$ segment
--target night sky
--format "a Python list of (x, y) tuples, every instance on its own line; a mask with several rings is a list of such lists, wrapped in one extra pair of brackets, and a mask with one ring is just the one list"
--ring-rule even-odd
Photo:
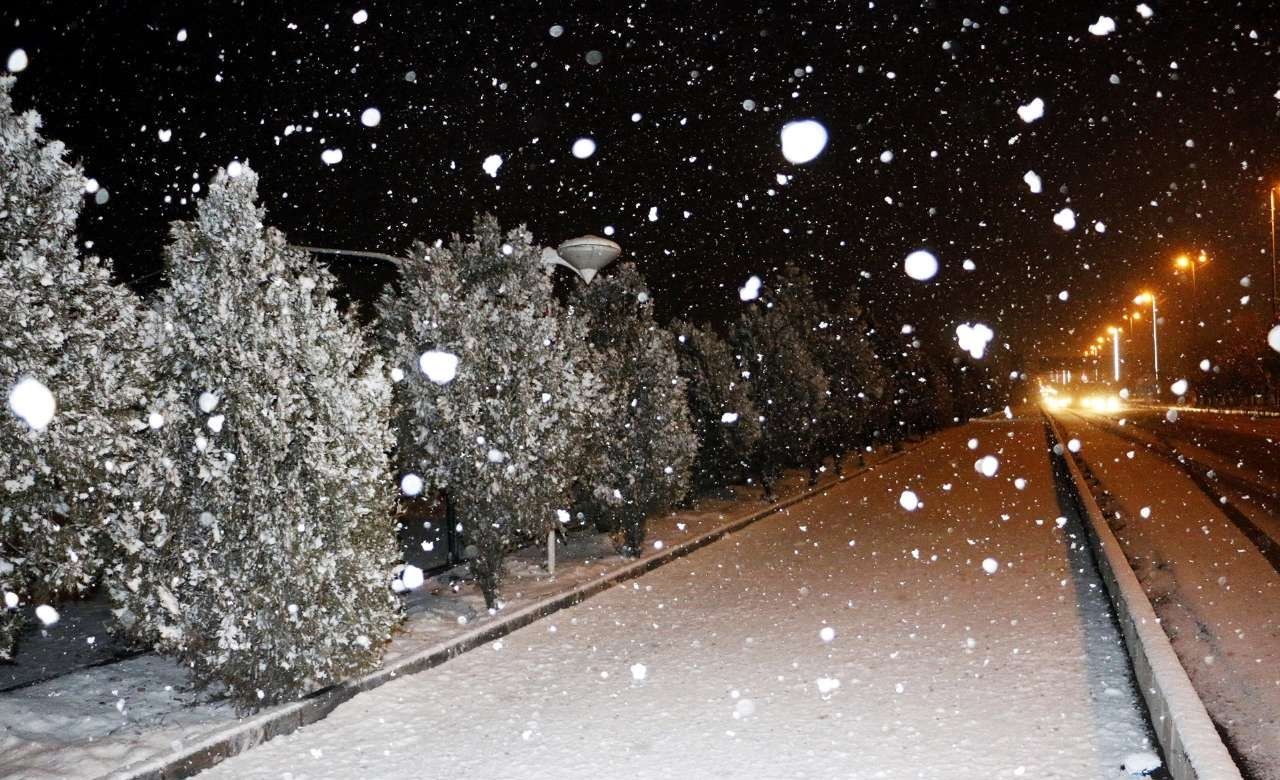
[[(1200, 316), (1212, 325), (1236, 313), (1245, 294), (1259, 313), (1269, 307), (1270, 272), (1266, 190), (1280, 175), (1280, 14), (1271, 3), (1148, 2), (1155, 15), (1143, 19), (1132, 2), (661, 3), (377, 3), (170, 3), (7, 0), (0, 9), (0, 58), (19, 46), (30, 56), (14, 94), (19, 107), (39, 109), (46, 127), (111, 194), (106, 205), (87, 197), (81, 234), (143, 290), (156, 285), (168, 220), (190, 217), (192, 187), (235, 158), (259, 172), (269, 220), (295, 242), (402, 253), (412, 241), (468, 231), (474, 214), (491, 210), (506, 226), (524, 222), (545, 245), (608, 227), (654, 286), (662, 315), (721, 321), (738, 310), (736, 287), (790, 259), (835, 289), (859, 282), (865, 300), (936, 335), (964, 320), (985, 322), (1026, 354), (1077, 353), (1143, 286), (1157, 289), (1175, 321), (1188, 314), (1189, 287), (1171, 274), (1174, 254), (1204, 248), (1213, 259), (1200, 276)], [(800, 117), (822, 121), (831, 135), (825, 153), (806, 165), (790, 165), (780, 153), (779, 128)], [(932, 249), (943, 265), (935, 280), (917, 283), (901, 272), (904, 255), (917, 248)], [(335, 267), (359, 297), (387, 278), (386, 271)], [(1047, 104), (1044, 118), (1027, 125), (1016, 110), (1038, 96)], [(598, 151), (585, 161), (569, 153), (577, 137), (594, 138)], [(1115, 19), (1116, 31), (1099, 38), (1088, 29), (1103, 13)], [(1079, 224), (1067, 233), (1052, 218), (1069, 205)], [(369, 106), (382, 112), (378, 127), (364, 127), (359, 116)], [(505, 160), (495, 179), (481, 169), (493, 153)], [(1045, 181), (1037, 196), (1022, 181), (1029, 169)], [(343, 161), (326, 166), (321, 152), (340, 147)]]

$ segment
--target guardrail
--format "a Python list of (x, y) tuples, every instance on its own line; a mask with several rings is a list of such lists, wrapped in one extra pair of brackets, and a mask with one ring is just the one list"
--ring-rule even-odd
[(1044, 417), (1053, 439), (1058, 445), (1054, 455), (1061, 457), (1073, 484), (1069, 485), (1078, 499), (1089, 542), (1115, 611), (1132, 665), (1165, 757), (1167, 767), (1174, 780), (1241, 780), (1241, 775), (1163, 629), (1153, 607), (1066, 445), (1066, 438), (1056, 420), (1046, 411)]

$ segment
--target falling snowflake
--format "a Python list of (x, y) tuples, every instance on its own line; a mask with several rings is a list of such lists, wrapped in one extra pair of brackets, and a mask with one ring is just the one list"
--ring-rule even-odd
[(780, 132), (780, 138), (783, 156), (791, 163), (800, 164), (809, 162), (819, 156), (827, 144), (828, 138), (827, 129), (820, 123), (811, 119), (790, 122), (784, 125)]

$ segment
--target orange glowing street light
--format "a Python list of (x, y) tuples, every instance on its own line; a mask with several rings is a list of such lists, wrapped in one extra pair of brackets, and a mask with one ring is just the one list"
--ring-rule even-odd
[(1113, 373), (1115, 382), (1119, 384), (1120, 378), (1120, 339), (1121, 329), (1113, 326), (1108, 326), (1107, 331), (1111, 335), (1113, 343)]
[(1193, 299), (1196, 294), (1197, 282), (1197, 267), (1209, 263), (1209, 258), (1204, 250), (1201, 250), (1195, 260), (1191, 258), (1186, 254), (1181, 254), (1176, 257), (1174, 261), (1175, 271), (1190, 271), (1193, 287)]
[(1157, 303), (1154, 294), (1145, 290), (1133, 299), (1134, 304), (1142, 305), (1150, 302), (1153, 338), (1153, 368), (1156, 386), (1156, 394), (1158, 398), (1160, 391), (1158, 352), (1158, 322)]

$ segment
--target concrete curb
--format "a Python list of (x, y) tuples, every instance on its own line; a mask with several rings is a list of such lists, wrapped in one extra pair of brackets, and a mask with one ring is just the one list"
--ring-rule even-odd
[(148, 758), (102, 776), (101, 780), (172, 780), (191, 776), (262, 743), (318, 721), (358, 693), (381, 686), (400, 677), (431, 669), (461, 654), (499, 638), (562, 609), (570, 607), (626, 581), (633, 579), (682, 557), (794, 505), (821, 494), (846, 481), (896, 459), (915, 448), (910, 446), (876, 463), (855, 470), (761, 509), (730, 520), (710, 531), (623, 566), (593, 580), (498, 616), (491, 622), (411, 654), (362, 677), (315, 692), (308, 697), (244, 719), (168, 755)]
[[(1064, 450), (1060, 455), (1066, 466), (1082, 508), (1087, 536), (1115, 611), (1132, 665), (1165, 756), (1167, 767), (1174, 780), (1241, 780), (1241, 775), (1179, 660), (1127, 558), (1091, 493), (1073, 457)], [(1045, 419), (1059, 445), (1065, 448), (1066, 437), (1055, 419), (1046, 412)]]

